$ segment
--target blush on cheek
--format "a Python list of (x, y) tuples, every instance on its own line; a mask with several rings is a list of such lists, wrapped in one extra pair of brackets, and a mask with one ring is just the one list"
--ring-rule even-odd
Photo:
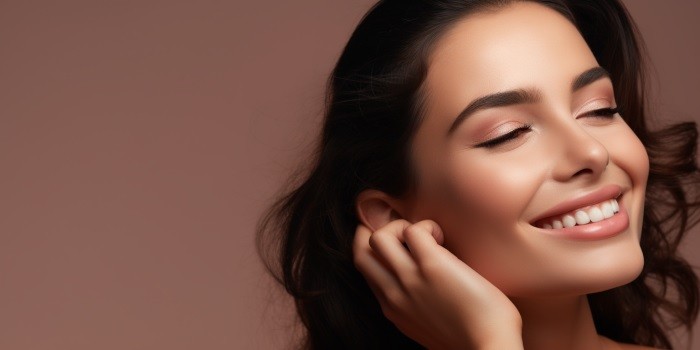
[(636, 213), (637, 219), (634, 225), (637, 237), (637, 239), (641, 239), (641, 232), (643, 224), (644, 208), (644, 204), (649, 171), (649, 158), (646, 149), (640, 140), (629, 130), (631, 136), (623, 152), (621, 152), (621, 168), (630, 175), (634, 187), (638, 189), (637, 195), (639, 199), (636, 208), (632, 208), (632, 212)]
[(453, 169), (443, 180), (441, 186), (444, 200), (452, 208), (462, 211), (463, 215), (468, 213), (481, 221), (490, 222), (501, 225), (506, 224), (516, 224), (522, 212), (531, 199), (533, 192), (537, 189), (539, 178), (536, 174), (537, 170), (533, 169), (531, 163), (529, 168), (522, 166), (518, 163), (508, 162), (482, 161), (463, 162), (473, 165), (466, 169)]
[(634, 178), (633, 176), (633, 181), (635, 180), (645, 187), (648, 179), (649, 169), (650, 165), (648, 155), (645, 148), (641, 142), (637, 138), (638, 151), (636, 155), (630, 155), (630, 168), (636, 169)]
[(625, 123), (625, 127), (623, 131), (616, 133), (616, 137), (611, 138), (611, 146), (610, 154), (614, 157), (616, 162), (630, 177), (634, 185), (644, 188), (647, 182), (649, 170), (649, 158), (646, 149), (641, 141)]
[(445, 248), (452, 251), (467, 263), (475, 261), (482, 262), (478, 257), (481, 252), (488, 251), (487, 256), (496, 256), (510, 244), (518, 240), (512, 233), (517, 221), (514, 217), (513, 201), (508, 201), (508, 193), (498, 191), (484, 179), (475, 176), (468, 179), (462, 176), (463, 181), (455, 181), (454, 178), (443, 177), (436, 191), (440, 195), (434, 199), (432, 218), (443, 228), (445, 235)]

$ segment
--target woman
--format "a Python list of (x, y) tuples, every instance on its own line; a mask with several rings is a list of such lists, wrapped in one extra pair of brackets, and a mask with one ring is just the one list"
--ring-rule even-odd
[(643, 51), (634, 23), (618, 0), (498, 0), (386, 0), (375, 5), (356, 28), (330, 77), (322, 138), (308, 174), (272, 207), (259, 226), (258, 247), (269, 269), (295, 299), (297, 310), (307, 332), (303, 349), (627, 349), (671, 346), (667, 334), (671, 324), (692, 327), (698, 312), (698, 280), (689, 265), (676, 254), (681, 237), (697, 220), (699, 174), (695, 159), (697, 131), (692, 122), (653, 132), (646, 127)]

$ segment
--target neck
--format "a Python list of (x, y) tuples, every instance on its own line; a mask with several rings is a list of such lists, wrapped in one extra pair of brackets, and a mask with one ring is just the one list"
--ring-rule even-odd
[(604, 350), (603, 342), (596, 331), (586, 295), (580, 296), (535, 298), (512, 298), (513, 302), (520, 312), (523, 322), (523, 328), (522, 332), (524, 348), (529, 349), (553, 350), (558, 349), (583, 350)]

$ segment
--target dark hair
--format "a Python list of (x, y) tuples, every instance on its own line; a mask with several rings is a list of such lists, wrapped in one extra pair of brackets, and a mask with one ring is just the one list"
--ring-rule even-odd
[[(496, 10), (517, 0), (386, 0), (378, 3), (366, 14), (351, 36), (329, 79), (322, 136), (310, 166), (269, 209), (259, 222), (256, 242), (258, 251), (268, 270), (294, 299), (297, 312), (306, 330), (302, 349), (418, 349), (423, 347), (399, 331), (385, 316), (363, 277), (353, 266), (352, 241), (358, 221), (354, 206), (357, 195), (367, 188), (377, 189), (396, 197), (409, 193), (416, 183), (408, 152), (411, 139), (421, 121), (424, 93), (420, 90), (427, 71), (427, 57), (436, 39), (458, 20), (475, 12)], [(588, 296), (598, 333), (622, 342), (671, 348), (665, 327), (685, 326), (690, 330), (698, 314), (698, 280), (689, 264), (678, 255), (678, 245), (685, 232), (698, 221), (698, 185), (700, 177), (695, 160), (697, 131), (695, 123), (680, 123), (652, 133), (646, 125), (646, 52), (635, 24), (619, 0), (527, 0), (543, 4), (559, 12), (576, 25), (600, 64), (610, 73), (621, 115), (645, 146), (650, 158), (650, 166), (641, 239), (645, 267), (637, 279), (626, 285)]]

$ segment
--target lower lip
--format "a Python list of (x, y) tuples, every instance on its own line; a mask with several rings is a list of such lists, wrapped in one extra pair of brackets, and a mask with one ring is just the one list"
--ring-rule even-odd
[(618, 212), (611, 217), (595, 223), (591, 223), (583, 225), (577, 225), (572, 227), (557, 229), (548, 229), (540, 228), (545, 232), (554, 236), (578, 240), (594, 240), (607, 238), (615, 236), (629, 227), (629, 219), (628, 214), (624, 206), (620, 203)]

